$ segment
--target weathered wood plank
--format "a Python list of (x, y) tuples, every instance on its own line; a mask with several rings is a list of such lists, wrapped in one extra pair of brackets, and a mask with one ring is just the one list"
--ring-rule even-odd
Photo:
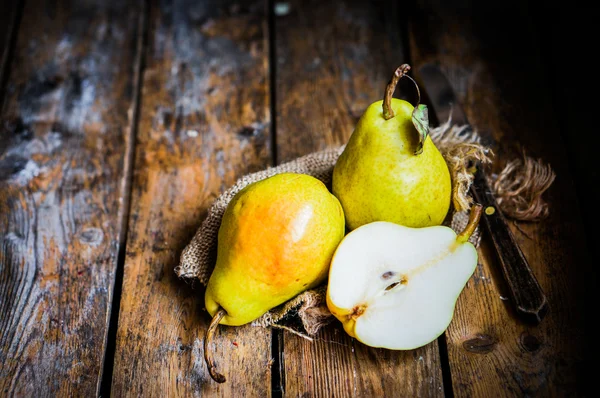
[[(549, 300), (550, 312), (538, 327), (525, 325), (512, 314), (499, 270), (488, 240), (484, 237), (480, 262), (475, 274), (458, 300), (455, 318), (447, 332), (448, 352), (453, 389), (456, 396), (578, 396), (584, 381), (584, 328), (586, 279), (592, 267), (587, 258), (582, 225), (568, 165), (554, 113), (549, 99), (553, 81), (544, 79), (544, 65), (540, 63), (531, 31), (523, 5), (504, 3), (493, 8), (470, 4), (469, 18), (461, 18), (466, 9), (454, 9), (437, 1), (434, 7), (429, 3), (418, 8), (419, 19), (415, 20), (410, 29), (412, 39), (411, 52), (415, 64), (439, 60), (446, 70), (465, 107), (468, 117), (477, 130), (492, 133), (498, 144), (495, 166), (496, 170), (505, 162), (519, 156), (522, 148), (530, 155), (550, 163), (557, 174), (557, 179), (545, 196), (550, 205), (550, 217), (538, 223), (521, 223), (512, 229)], [(504, 24), (510, 20), (510, 30)]]
[[(291, 1), (288, 15), (275, 16), (276, 52), (276, 118), (278, 159), (282, 161), (328, 147), (345, 143), (351, 134), (358, 119), (369, 104), (382, 98), (386, 84), (395, 68), (405, 61), (397, 20), (398, 10), (391, 2), (345, 2)], [(370, 348), (347, 336), (339, 322), (335, 321), (319, 332), (314, 343), (285, 332), (283, 338), (283, 388), (288, 396), (443, 396), (441, 369), (437, 341), (417, 350), (404, 352)]]
[(132, 108), (133, 70), (138, 12), (135, 2), (109, 1), (32, 1), (24, 11), (1, 113), (0, 148), (0, 361), (0, 396), (93, 396), (97, 394), (102, 366), (119, 242), (124, 157), (129, 129), (128, 113)]
[(270, 164), (270, 120), (269, 109), (267, 27), (264, 1), (227, 2), (191, 1), (153, 2), (150, 9), (148, 47), (146, 53), (130, 215), (112, 390), (113, 396), (189, 396), (199, 394), (223, 396), (271, 396), (271, 334), (269, 330), (253, 327), (220, 327), (214, 343), (215, 358), (218, 368), (228, 379), (223, 385), (210, 379), (203, 357), (203, 339), (211, 317), (204, 309), (204, 289), (178, 280), (172, 269), (178, 264), (181, 251), (193, 235), (216, 196), (243, 174), (263, 168)]

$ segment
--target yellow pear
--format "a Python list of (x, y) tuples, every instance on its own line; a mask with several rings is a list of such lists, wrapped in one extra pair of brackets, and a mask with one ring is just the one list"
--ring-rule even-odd
[[(330, 262), (334, 252), (345, 233), (345, 222), (342, 208), (338, 200), (319, 179), (305, 174), (282, 173), (248, 185), (234, 196), (224, 214), (218, 235), (217, 260), (205, 291), (205, 307), (213, 318), (205, 343), (209, 340), (217, 324), (237, 326), (248, 323), (258, 318), (269, 310), (289, 300), (303, 291), (321, 284), (327, 278)], [(209, 370), (214, 379), (221, 382), (226, 380), (215, 371), (211, 361), (208, 357)]]
[(392, 98), (398, 80), (408, 72), (411, 66), (404, 64), (396, 70), (386, 89), (385, 98), (370, 105), (359, 120), (344, 150), (334, 167), (332, 191), (342, 204), (348, 229), (352, 230), (375, 221), (386, 221), (410, 227), (422, 227), (440, 225), (446, 217), (451, 202), (451, 178), (446, 162), (428, 134), (429, 129), (427, 107), (419, 104), (415, 107), (406, 101)]
[(480, 203), (472, 206), (468, 225), (458, 234), (447, 226), (413, 228), (383, 221), (366, 224), (347, 234), (338, 247), (331, 262), (326, 299), (327, 305), (331, 312), (341, 323), (348, 334), (367, 345), (395, 350), (409, 350), (423, 346), (434, 340), (446, 330), (453, 318), (457, 299), (476, 269), (478, 258), (477, 250), (469, 239), (479, 223), (482, 211)]

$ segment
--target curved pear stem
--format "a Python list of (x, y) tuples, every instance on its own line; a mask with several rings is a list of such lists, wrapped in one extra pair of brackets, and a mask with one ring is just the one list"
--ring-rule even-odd
[(416, 82), (411, 77), (407, 75), (408, 71), (412, 68), (407, 64), (403, 64), (394, 71), (391, 79), (388, 83), (386, 87), (385, 92), (383, 103), (383, 115), (386, 120), (393, 118), (395, 114), (391, 106), (391, 101), (397, 85), (399, 80), (403, 77), (409, 78), (414, 84), (416, 88), (418, 96), (417, 105), (414, 106), (416, 109), (421, 99), (419, 87)]
[(416, 89), (418, 97), (411, 116), (412, 122), (418, 134), (418, 142), (414, 151), (415, 156), (423, 153), (423, 148), (426, 138), (429, 133), (429, 123), (428, 110), (426, 105), (420, 104), (421, 98), (419, 86), (414, 79), (407, 75), (408, 71), (412, 68), (407, 64), (401, 64), (395, 71), (386, 87), (383, 103), (383, 116), (385, 120), (392, 119), (395, 115), (391, 104), (394, 92), (398, 82), (402, 77), (406, 77), (412, 81)]
[(480, 220), (483, 211), (483, 207), (480, 203), (475, 203), (471, 208), (468, 222), (464, 230), (457, 236), (457, 240), (459, 243), (463, 243), (467, 242), (475, 230)]
[(212, 356), (209, 352), (208, 348), (208, 344), (211, 342), (215, 332), (222, 318), (226, 315), (226, 311), (221, 307), (218, 312), (214, 315), (208, 328), (207, 333), (204, 340), (204, 355), (205, 361), (209, 371), (210, 376), (218, 383), (224, 383), (226, 380), (225, 376), (217, 372), (214, 363)]

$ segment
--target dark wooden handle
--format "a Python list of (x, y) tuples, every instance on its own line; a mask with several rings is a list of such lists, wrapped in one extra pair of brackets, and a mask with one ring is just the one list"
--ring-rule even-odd
[(500, 210), (491, 190), (488, 185), (483, 171), (478, 167), (472, 189), (476, 201), (483, 205), (484, 211), (482, 215), (486, 229), (492, 241), (502, 269), (502, 273), (507, 284), (516, 312), (526, 321), (537, 324), (541, 321), (548, 311), (548, 301), (510, 229), (504, 216)]

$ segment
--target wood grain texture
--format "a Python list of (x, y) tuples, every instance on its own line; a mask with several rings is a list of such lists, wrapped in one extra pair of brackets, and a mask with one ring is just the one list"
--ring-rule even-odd
[(271, 334), (269, 330), (253, 327), (220, 327), (212, 346), (217, 367), (229, 380), (220, 385), (210, 378), (203, 357), (203, 339), (211, 317), (204, 309), (204, 290), (199, 284), (191, 285), (177, 278), (173, 270), (178, 263), (180, 254), (205, 216), (208, 207), (218, 195), (244, 174), (264, 168), (270, 163), (270, 117), (269, 113), (267, 28), (264, 1), (229, 2), (191, 1), (153, 1), (149, 13), (148, 34), (133, 182), (123, 286), (117, 337), (112, 389), (115, 396), (271, 396)]
[[(278, 159), (282, 161), (317, 150), (346, 143), (359, 117), (372, 102), (382, 99), (386, 85), (396, 67), (405, 62), (399, 29), (397, 25), (398, 11), (391, 2), (371, 2), (343, 1), (337, 2), (291, 1), (289, 14), (275, 17), (276, 51), (276, 119)], [(283, 389), (288, 396), (443, 396), (442, 376), (437, 341), (415, 351), (403, 352), (370, 348), (349, 337), (337, 321), (321, 330), (313, 343), (289, 333), (283, 333)], [(401, 85), (396, 97), (401, 97), (405, 86)]]
[(94, 396), (97, 392), (102, 366), (119, 241), (124, 156), (129, 123), (128, 114), (132, 106), (133, 57), (138, 16), (135, 5), (120, 1), (31, 1), (23, 16), (1, 113), (0, 148), (0, 364), (0, 396)]
[[(439, 2), (423, 2), (416, 10), (416, 18), (411, 25), (411, 52), (415, 64), (438, 61), (445, 69), (459, 95), (471, 123), (482, 134), (491, 133), (497, 143), (494, 170), (498, 170), (505, 162), (519, 156), (524, 148), (527, 154), (550, 163), (557, 175), (557, 179), (545, 196), (550, 206), (550, 216), (541, 222), (513, 224), (513, 232), (549, 300), (549, 313), (538, 327), (522, 324), (514, 315), (488, 238), (484, 236), (480, 254), (480, 264), (458, 300), (455, 318), (447, 332), (448, 352), (454, 395), (459, 396), (584, 396), (586, 350), (584, 329), (586, 277), (591, 269), (568, 162), (549, 98), (553, 82), (544, 78), (545, 65), (541, 64), (535, 48), (526, 11), (521, 4), (502, 3), (493, 8), (470, 4), (467, 12), (458, 6), (452, 8)], [(506, 29), (505, 23), (510, 20), (510, 28)]]
[[(400, 32), (397, 22), (398, 10), (393, 2), (376, 1), (371, 4), (355, 1), (321, 2), (317, 1), (291, 1), (289, 14), (275, 17), (275, 55), (278, 162), (282, 162), (310, 152), (345, 143), (350, 135), (357, 120), (372, 102), (382, 99), (386, 85), (396, 67), (405, 61)], [(400, 97), (407, 88), (412, 93), (410, 86), (406, 86), (401, 82), (395, 96)]]

